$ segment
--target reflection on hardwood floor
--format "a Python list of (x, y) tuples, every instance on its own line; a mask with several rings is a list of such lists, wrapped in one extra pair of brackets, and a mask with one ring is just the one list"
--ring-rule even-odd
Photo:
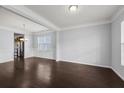
[(15, 61), (13, 62), (1, 63), (0, 66), (0, 87), (15, 88), (19, 87), (20, 88), (24, 87), (25, 88), (29, 88), (27, 87), (34, 88), (46, 87), (57, 88), (78, 88), (101, 87), (124, 87), (124, 82), (110, 69), (92, 66), (85, 65), (72, 63), (64, 62), (55, 62), (54, 60), (44, 59), (34, 57), (23, 60), (25, 59), (19, 59), (21, 60), (15, 59)]

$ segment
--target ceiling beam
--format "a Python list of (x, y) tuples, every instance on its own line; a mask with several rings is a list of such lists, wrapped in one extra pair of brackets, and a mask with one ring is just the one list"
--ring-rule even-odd
[(58, 31), (61, 29), (46, 19), (34, 12), (23, 5), (20, 6), (16, 5), (4, 5), (1, 7), (3, 7), (18, 14), (34, 22), (46, 27), (50, 30)]

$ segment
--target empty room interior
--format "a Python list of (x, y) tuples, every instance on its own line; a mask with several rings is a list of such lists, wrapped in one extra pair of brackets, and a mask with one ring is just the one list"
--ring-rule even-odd
[(124, 5), (1, 5), (0, 8), (0, 88), (124, 88)]

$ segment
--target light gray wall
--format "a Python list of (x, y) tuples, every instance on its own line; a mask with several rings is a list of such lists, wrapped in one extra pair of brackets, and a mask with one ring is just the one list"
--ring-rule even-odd
[(26, 33), (24, 34), (25, 36), (25, 40), (26, 38), (25, 43), (25, 58), (34, 56), (33, 51), (33, 39), (32, 41), (33, 35), (30, 33)]
[(118, 16), (118, 17), (112, 24), (112, 67), (114, 71), (116, 71), (119, 76), (124, 79), (124, 66), (121, 65), (121, 22), (124, 21), (124, 12), (122, 13)]
[(111, 65), (111, 33), (110, 24), (104, 24), (106, 25), (102, 25), (87, 27), (81, 28), (65, 31), (63, 31), (59, 32), (59, 60), (74, 62), (79, 63), (93, 65), (103, 66), (108, 67)]
[(0, 63), (3, 62), (9, 61), (14, 59), (13, 58), (14, 56), (13, 57), (14, 53), (13, 55), (14, 49), (14, 34), (12, 32), (8, 31), (6, 31), (2, 30), (2, 32), (0, 29)]

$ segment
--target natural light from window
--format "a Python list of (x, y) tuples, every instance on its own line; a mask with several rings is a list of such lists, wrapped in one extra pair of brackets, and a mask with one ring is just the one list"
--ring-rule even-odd
[(44, 35), (42, 36), (38, 36), (37, 40), (38, 38), (38, 50), (43, 51), (49, 51), (51, 46), (51, 36), (49, 35)]

